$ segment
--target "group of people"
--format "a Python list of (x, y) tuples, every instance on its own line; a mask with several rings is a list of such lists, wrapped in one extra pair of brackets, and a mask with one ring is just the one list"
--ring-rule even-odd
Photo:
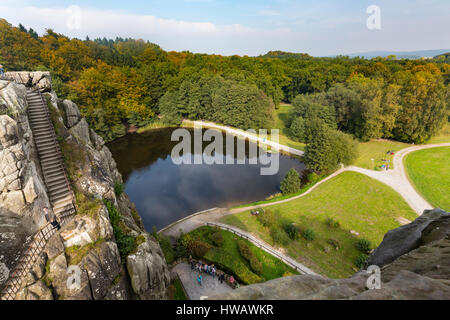
[(228, 277), (224, 272), (218, 271), (214, 264), (210, 265), (205, 264), (207, 263), (203, 263), (200, 261), (196, 262), (190, 257), (189, 259), (191, 267), (191, 270), (195, 271), (197, 274), (197, 281), (200, 286), (202, 285), (203, 275), (204, 274), (210, 275), (215, 279), (217, 275), (217, 279), (221, 284), (225, 281), (226, 281), (234, 288), (237, 284), (237, 283), (232, 275)]

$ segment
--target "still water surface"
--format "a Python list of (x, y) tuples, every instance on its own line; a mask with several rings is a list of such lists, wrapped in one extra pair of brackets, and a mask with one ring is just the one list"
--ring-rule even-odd
[[(300, 174), (305, 168), (304, 164), (297, 159), (284, 155), (280, 155), (279, 168), (278, 174), (269, 176), (260, 176), (260, 168), (268, 165), (254, 164), (249, 164), (247, 153), (245, 164), (224, 165), (190, 164), (175, 165), (172, 161), (171, 156), (172, 149), (178, 142), (171, 142), (171, 134), (174, 129), (162, 129), (148, 132), (144, 134), (130, 134), (113, 142), (108, 145), (123, 177), (125, 185), (125, 191), (136, 205), (148, 232), (154, 226), (160, 229), (175, 221), (193, 213), (214, 207), (228, 207), (264, 199), (270, 195), (279, 192), (279, 184), (288, 170), (294, 167)], [(247, 141), (245, 150), (249, 151), (249, 142)], [(220, 152), (223, 158), (225, 152)], [(206, 141), (205, 146), (210, 143)]]

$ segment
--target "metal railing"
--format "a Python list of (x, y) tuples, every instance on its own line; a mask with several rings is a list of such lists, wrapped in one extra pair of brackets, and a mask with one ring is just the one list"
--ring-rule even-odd
[[(50, 223), (48, 223), (43, 227), (34, 235), (30, 244), (26, 250), (21, 256), (18, 261), (11, 276), (7, 280), (2, 291), (0, 293), (0, 300), (13, 300), (20, 289), (21, 289), (24, 279), (35, 263), (46, 245), (50, 237), (56, 233), (55, 227)], [(53, 140), (54, 147), (59, 156), (59, 165), (63, 171), (67, 187), (72, 197), (72, 208), (69, 208), (63, 212), (60, 216), (56, 215), (60, 225), (62, 227), (68, 223), (76, 213), (77, 209), (74, 192), (71, 187), (66, 174), (61, 150), (58, 142), (50, 115), (47, 103), (45, 103), (43, 96), (40, 90), (34, 89), (39, 95), (42, 102)], [(6, 74), (2, 75), (2, 79), (4, 79), (27, 85), (26, 84), (17, 72), (12, 74)]]
[(75, 199), (75, 195), (70, 185), (66, 172), (63, 160), (63, 157), (62, 152), (60, 148), (58, 140), (56, 136), (54, 128), (49, 110), (48, 103), (47, 104), (40, 90), (36, 89), (35, 90), (38, 94), (39, 95), (41, 100), (44, 107), (45, 112), (47, 116), (47, 121), (49, 125), (51, 134), (53, 139), (53, 145), (57, 154), (58, 154), (59, 160), (59, 165), (64, 175), (64, 178), (70, 194), (71, 194), (72, 198), (72, 204), (75, 209), (77, 212), (77, 208)]
[(289, 259), (282, 255), (271, 247), (265, 244), (261, 241), (253, 237), (239, 231), (234, 228), (218, 223), (210, 222), (206, 222), (205, 225), (208, 226), (215, 227), (231, 232), (236, 235), (249, 241), (261, 249), (265, 251), (274, 256), (286, 264), (290, 267), (303, 274), (307, 274), (316, 275), (313, 271), (303, 266), (300, 266)]

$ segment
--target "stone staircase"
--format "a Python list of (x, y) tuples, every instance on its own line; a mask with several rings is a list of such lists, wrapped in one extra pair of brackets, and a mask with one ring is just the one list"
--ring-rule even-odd
[[(51, 119), (48, 106), (41, 92), (33, 88), (27, 88), (28, 116), (34, 140), (36, 146), (49, 199), (57, 220), (62, 227), (69, 221), (76, 212), (75, 198), (67, 178), (62, 155)], [(23, 281), (34, 265), (49, 239), (57, 230), (49, 223), (43, 227), (33, 237), (25, 253), (21, 256), (19, 260), (7, 281), (0, 295), (0, 300), (13, 300), (18, 292), (22, 287)]]
[(37, 149), (46, 186), (48, 195), (54, 212), (57, 216), (71, 214), (75, 212), (73, 201), (74, 197), (66, 176), (62, 155), (55, 133), (53, 125), (51, 121), (48, 107), (41, 93), (37, 90), (28, 89), (27, 97), (28, 103), (28, 116), (34, 139)]

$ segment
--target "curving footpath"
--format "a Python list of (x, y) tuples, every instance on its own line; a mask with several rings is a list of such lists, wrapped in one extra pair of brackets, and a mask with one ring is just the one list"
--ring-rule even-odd
[(257, 135), (254, 135), (241, 129), (237, 129), (217, 124), (212, 122), (200, 121), (195, 121), (186, 119), (182, 122), (186, 123), (207, 128), (217, 129), (218, 130), (227, 132), (235, 136), (242, 137), (254, 142), (258, 142), (262, 144), (268, 145), (276, 149), (276, 150), (280, 150), (294, 155), (301, 156), (305, 153), (300, 150), (286, 146), (270, 140), (262, 138)]
[(406, 148), (399, 151), (394, 155), (394, 168), (386, 171), (377, 171), (351, 166), (347, 167), (346, 170), (358, 172), (364, 174), (389, 186), (399, 193), (416, 213), (420, 216), (424, 210), (433, 209), (433, 206), (426, 201), (415, 189), (408, 178), (403, 161), (405, 156), (410, 153), (419, 150), (446, 146), (450, 146), (450, 143), (442, 143), (440, 144), (435, 144), (415, 146)]
[[(271, 206), (291, 201), (303, 197), (310, 193), (323, 183), (346, 171), (353, 171), (363, 174), (383, 183), (392, 188), (400, 194), (414, 211), (420, 216), (424, 210), (433, 208), (415, 189), (409, 180), (406, 171), (404, 167), (403, 160), (406, 155), (412, 152), (424, 149), (439, 147), (450, 146), (450, 143), (442, 143), (440, 144), (421, 145), (406, 148), (399, 151), (394, 155), (394, 168), (386, 171), (376, 171), (353, 166), (341, 168), (326, 178), (320, 181), (304, 193), (290, 198), (278, 201), (257, 205), (233, 209), (229, 210), (224, 208), (215, 208), (197, 213), (173, 223), (159, 232), (159, 233), (174, 239), (179, 238), (180, 232), (187, 233), (207, 224), (213, 224), (219, 227), (231, 229), (231, 231), (253, 240), (261, 242), (267, 249), (266, 251), (280, 259), (279, 255), (283, 255), (286, 261), (294, 260), (284, 255), (273, 247), (248, 233), (235, 227), (220, 224), (217, 221), (224, 216), (238, 213), (258, 208)], [(212, 124), (199, 121), (187, 121), (191, 123), (196, 123), (222, 130), (235, 134), (235, 130), (212, 123)], [(314, 272), (302, 265), (301, 265), (305, 273)], [(297, 150), (298, 154), (303, 151)], [(285, 150), (289, 147), (283, 146)], [(249, 136), (254, 139), (254, 136)]]

